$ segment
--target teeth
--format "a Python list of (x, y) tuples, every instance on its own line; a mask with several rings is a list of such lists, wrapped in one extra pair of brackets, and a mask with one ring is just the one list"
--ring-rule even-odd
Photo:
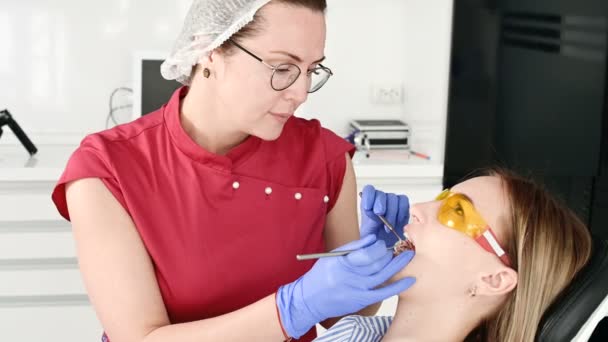
[(395, 244), (394, 249), (394, 254), (395, 256), (398, 255), (407, 250), (414, 250), (415, 252), (415, 247), (411, 241), (409, 240), (405, 240)]

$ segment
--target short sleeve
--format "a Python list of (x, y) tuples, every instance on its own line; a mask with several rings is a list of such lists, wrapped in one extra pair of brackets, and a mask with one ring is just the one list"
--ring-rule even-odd
[(345, 153), (349, 154), (352, 159), (355, 151), (355, 146), (351, 144), (345, 139), (340, 137), (328, 129), (321, 128), (321, 139), (323, 143), (327, 164), (329, 197), (328, 212), (334, 207), (341, 190), (346, 169), (346, 164)]
[(100, 138), (87, 137), (73, 153), (69, 159), (65, 169), (54, 189), (52, 195), (52, 199), (58, 211), (66, 220), (70, 220), (67, 204), (65, 189), (65, 185), (72, 181), (87, 178), (98, 178), (102, 180), (105, 185), (124, 208), (126, 208), (125, 200), (115, 175), (114, 169), (111, 164), (109, 154), (100, 141)]

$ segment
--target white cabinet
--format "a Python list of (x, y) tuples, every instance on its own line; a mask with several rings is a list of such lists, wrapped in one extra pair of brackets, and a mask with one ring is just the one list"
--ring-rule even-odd
[[(68, 342), (99, 341), (102, 329), (88, 300), (78, 269), (74, 244), (69, 223), (59, 216), (51, 200), (51, 192), (56, 181), (60, 175), (74, 146), (39, 146), (39, 154), (32, 159), (18, 146), (0, 148), (0, 331), (4, 341), (64, 341)], [(416, 159), (410, 159), (392, 162), (369, 160), (356, 154), (354, 163), (359, 191), (366, 184), (372, 184), (383, 191), (407, 194), (412, 202), (429, 200), (441, 190), (443, 166)], [(379, 315), (390, 315), (394, 313), (396, 297), (383, 302)]]
[(394, 152), (395, 159), (380, 159), (380, 157), (374, 160), (374, 153), (370, 158), (366, 158), (364, 154), (360, 153), (356, 153), (353, 159), (353, 163), (357, 179), (357, 185), (360, 191), (367, 184), (372, 184), (377, 188), (386, 192), (392, 192), (407, 195), (411, 203), (426, 201), (433, 199), (442, 189), (443, 164), (421, 159), (416, 157)]
[(13, 182), (9, 185), (6, 180), (1, 180), (0, 186), (0, 330), (4, 340), (11, 341), (100, 341), (102, 329), (89, 302), (78, 269), (74, 245), (70, 225), (58, 215), (52, 206), (50, 194), (54, 182)]
[(0, 148), (0, 330), (3, 340), (31, 342), (42, 341), (65, 341), (69, 342), (100, 341), (102, 329), (88, 300), (78, 269), (70, 224), (60, 217), (51, 200), (51, 192), (74, 146), (39, 146), (39, 154), (34, 158), (30, 158), (21, 146), (5, 147)]
[(101, 329), (91, 306), (87, 304), (74, 303), (70, 304), (66, 300), (60, 304), (42, 303), (33, 303), (29, 305), (14, 305), (0, 304), (0, 329), (2, 333), (3, 340), (7, 341), (24, 342), (57, 341), (76, 342), (92, 342), (101, 341)]

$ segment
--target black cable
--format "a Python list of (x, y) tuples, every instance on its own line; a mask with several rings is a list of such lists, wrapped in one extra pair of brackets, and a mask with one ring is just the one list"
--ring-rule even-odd
[(119, 87), (115, 89), (114, 89), (111, 94), (109, 100), (109, 110), (105, 125), (106, 129), (109, 128), (109, 120), (113, 120), (112, 121), (115, 126), (119, 124), (116, 119), (114, 115), (115, 112), (119, 110), (132, 107), (132, 104), (119, 106), (118, 107), (114, 107), (113, 100), (114, 102), (114, 97), (117, 93), (121, 91), (125, 91), (132, 94), (133, 92), (134, 91), (130, 88), (124, 87)]

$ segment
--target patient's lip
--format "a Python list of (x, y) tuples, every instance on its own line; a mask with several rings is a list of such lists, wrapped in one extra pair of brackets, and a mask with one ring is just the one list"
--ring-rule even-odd
[(410, 236), (406, 230), (404, 228), (404, 233), (405, 239), (413, 243), (413, 242)]
[(408, 237), (405, 241), (405, 243), (408, 249), (414, 250), (415, 252), (416, 248), (415, 243), (409, 238)]
[(407, 245), (411, 245), (411, 248), (409, 249), (415, 250), (415, 243), (412, 238), (410, 233), (409, 235), (407, 229), (409, 225), (409, 224), (404, 227), (404, 234), (406, 241), (409, 244)]
[(394, 255), (398, 255), (407, 250), (411, 250), (414, 251), (416, 250), (415, 245), (410, 237), (407, 232), (408, 225), (406, 225), (403, 229), (403, 233), (405, 237), (405, 239), (397, 242), (394, 247)]

